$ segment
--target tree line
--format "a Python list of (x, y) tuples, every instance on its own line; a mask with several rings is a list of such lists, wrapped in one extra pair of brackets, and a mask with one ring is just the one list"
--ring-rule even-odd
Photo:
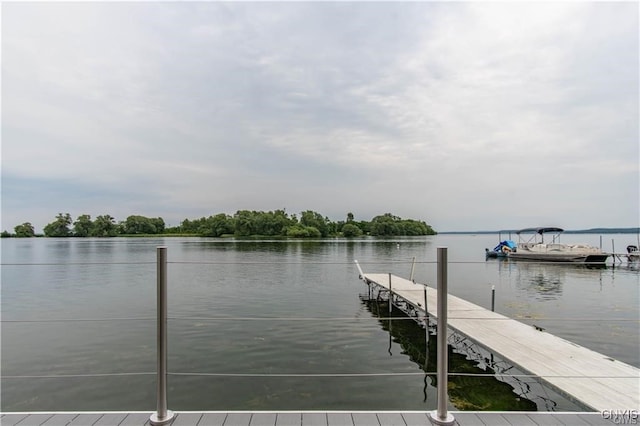
[[(238, 210), (234, 215), (222, 213), (197, 219), (185, 219), (176, 227), (167, 227), (162, 217), (154, 218), (131, 214), (126, 220), (118, 222), (110, 215), (101, 215), (93, 219), (87, 214), (79, 215), (74, 221), (69, 213), (60, 213), (42, 229), (45, 237), (105, 237), (147, 235), (190, 235), (208, 237), (220, 237), (227, 236), (244, 237), (257, 236), (303, 238), (320, 238), (341, 236), (354, 237), (365, 235), (378, 236), (416, 236), (437, 234), (432, 228), (423, 221), (404, 219), (388, 213), (374, 217), (371, 221), (355, 220), (353, 213), (348, 213), (345, 220), (333, 221), (317, 212), (309, 210), (296, 214), (289, 215), (285, 210), (263, 211)], [(33, 226), (29, 221), (15, 227), (13, 234), (6, 231), (2, 232), (1, 237), (36, 237)]]

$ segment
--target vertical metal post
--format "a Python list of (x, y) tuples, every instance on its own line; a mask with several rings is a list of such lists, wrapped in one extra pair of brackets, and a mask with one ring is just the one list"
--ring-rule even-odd
[(167, 321), (167, 246), (157, 247), (157, 412), (150, 416), (150, 425), (165, 425), (173, 421), (174, 413), (167, 409), (167, 331), (166, 327)]
[(391, 357), (392, 355), (392, 333), (393, 331), (392, 308), (393, 295), (392, 290), (392, 275), (393, 274), (389, 273), (389, 288), (388, 309), (388, 313), (389, 335), (389, 343), (388, 352)]
[(392, 275), (393, 274), (389, 273), (389, 303), (388, 308), (389, 318), (391, 318), (392, 308), (393, 293), (392, 292)]
[(447, 338), (447, 298), (448, 294), (447, 283), (447, 267), (448, 259), (446, 247), (437, 247), (437, 312), (438, 320), (437, 343), (437, 410), (430, 412), (430, 421), (435, 424), (440, 425), (455, 425), (455, 417), (447, 412), (448, 392), (448, 361)]
[[(429, 316), (427, 308), (427, 286), (425, 283), (424, 288), (424, 298), (425, 320), (425, 339), (427, 348), (426, 353), (427, 357), (428, 355), (429, 331)], [(425, 368), (426, 366), (426, 360), (425, 362)]]
[(491, 288), (492, 293), (491, 298), (491, 311), (494, 312), (495, 310), (495, 285), (492, 285), (492, 290)]
[(414, 255), (412, 262), (412, 264), (410, 276), (409, 280), (413, 282), (414, 272), (415, 266), (415, 262), (416, 258)]

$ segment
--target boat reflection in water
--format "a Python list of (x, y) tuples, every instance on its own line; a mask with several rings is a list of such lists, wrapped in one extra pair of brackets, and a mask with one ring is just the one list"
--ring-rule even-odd
[(543, 262), (514, 262), (507, 259), (501, 259), (499, 265), (499, 274), (503, 277), (507, 277), (514, 286), (519, 298), (534, 301), (549, 301), (563, 298), (564, 287), (567, 283), (571, 286), (580, 283), (588, 286), (588, 283), (602, 283), (603, 273), (613, 273), (613, 268), (629, 268), (634, 265), (609, 266), (600, 263), (594, 264)]
[[(458, 410), (491, 411), (565, 411), (582, 409), (550, 389), (543, 388), (534, 378), (512, 377), (523, 374), (505, 361), (494, 359), (494, 355), (487, 352), (464, 337), (453, 333), (449, 335), (448, 360), (449, 374), (448, 381), (448, 394), (451, 404)], [(436, 327), (433, 323), (428, 338), (423, 327), (408, 317), (402, 310), (394, 308), (389, 314), (387, 301), (363, 298), (363, 302), (372, 314), (379, 317), (383, 329), (389, 332), (389, 353), (392, 357), (393, 342), (402, 347), (402, 354), (407, 356), (425, 372), (423, 393), (425, 401), (429, 398), (436, 399), (437, 375), (437, 348)], [(486, 376), (493, 374), (497, 376)]]

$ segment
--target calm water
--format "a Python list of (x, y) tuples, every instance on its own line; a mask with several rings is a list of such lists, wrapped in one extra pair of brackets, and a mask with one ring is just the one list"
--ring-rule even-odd
[[(484, 260), (484, 248), (495, 246), (497, 235), (443, 235), (419, 238), (306, 241), (246, 241), (185, 238), (150, 239), (2, 239), (2, 395), (2, 411), (79, 410), (155, 410), (155, 375), (147, 373), (155, 371), (155, 247), (168, 246), (169, 267), (169, 408), (176, 410), (341, 410), (428, 410), (436, 408), (434, 380), (423, 375), (330, 376), (336, 374), (421, 373), (424, 362), (424, 332), (410, 321), (378, 321), (375, 309), (361, 301), (358, 295), (367, 291), (353, 262), (356, 258), (366, 272), (391, 272), (408, 278), (412, 257), (416, 256), (415, 281), (436, 283), (436, 247), (449, 247), (449, 289), (453, 294), (489, 308), (491, 285), (496, 286), (496, 310), (612, 357), (640, 367), (639, 306), (640, 273), (636, 264), (593, 269), (572, 265), (551, 265)], [(457, 378), (450, 408), (485, 407), (485, 399), (498, 400), (511, 409), (548, 409), (548, 404), (523, 400), (509, 387), (495, 379)], [(610, 250), (612, 237), (619, 252), (628, 244), (636, 244), (636, 235), (604, 236), (605, 250)], [(453, 370), (484, 373), (464, 355), (454, 354)], [(599, 245), (598, 235), (564, 235), (564, 241)], [(548, 390), (554, 409), (570, 410), (579, 408)], [(73, 377), (24, 378), (15, 376), (67, 376)]]

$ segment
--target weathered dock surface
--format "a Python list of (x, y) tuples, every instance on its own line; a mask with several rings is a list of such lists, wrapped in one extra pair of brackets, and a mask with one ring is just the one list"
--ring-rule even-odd
[[(640, 406), (640, 369), (616, 360), (556, 336), (489, 310), (452, 295), (448, 295), (448, 327), (476, 342), (489, 351), (502, 357), (521, 369), (532, 374), (564, 395), (595, 411), (618, 409), (625, 410), (637, 410)], [(431, 316), (435, 316), (437, 304), (437, 290), (428, 287), (426, 301), (424, 294), (424, 286), (400, 277), (388, 274), (362, 274), (363, 280), (388, 290), (420, 310), (425, 311), (425, 306)]]
[[(231, 412), (210, 411), (206, 412), (176, 412), (171, 426), (425, 426), (431, 424), (426, 412), (363, 412), (359, 411), (347, 412)], [(603, 413), (545, 412), (451, 412), (454, 416), (457, 424), (461, 426), (495, 426), (590, 425), (633, 424), (633, 414), (629, 413), (616, 414), (607, 412)], [(77, 426), (148, 426), (151, 412), (39, 412), (37, 413), (4, 413), (0, 419), (1, 426), (60, 426), (64, 425)]]

